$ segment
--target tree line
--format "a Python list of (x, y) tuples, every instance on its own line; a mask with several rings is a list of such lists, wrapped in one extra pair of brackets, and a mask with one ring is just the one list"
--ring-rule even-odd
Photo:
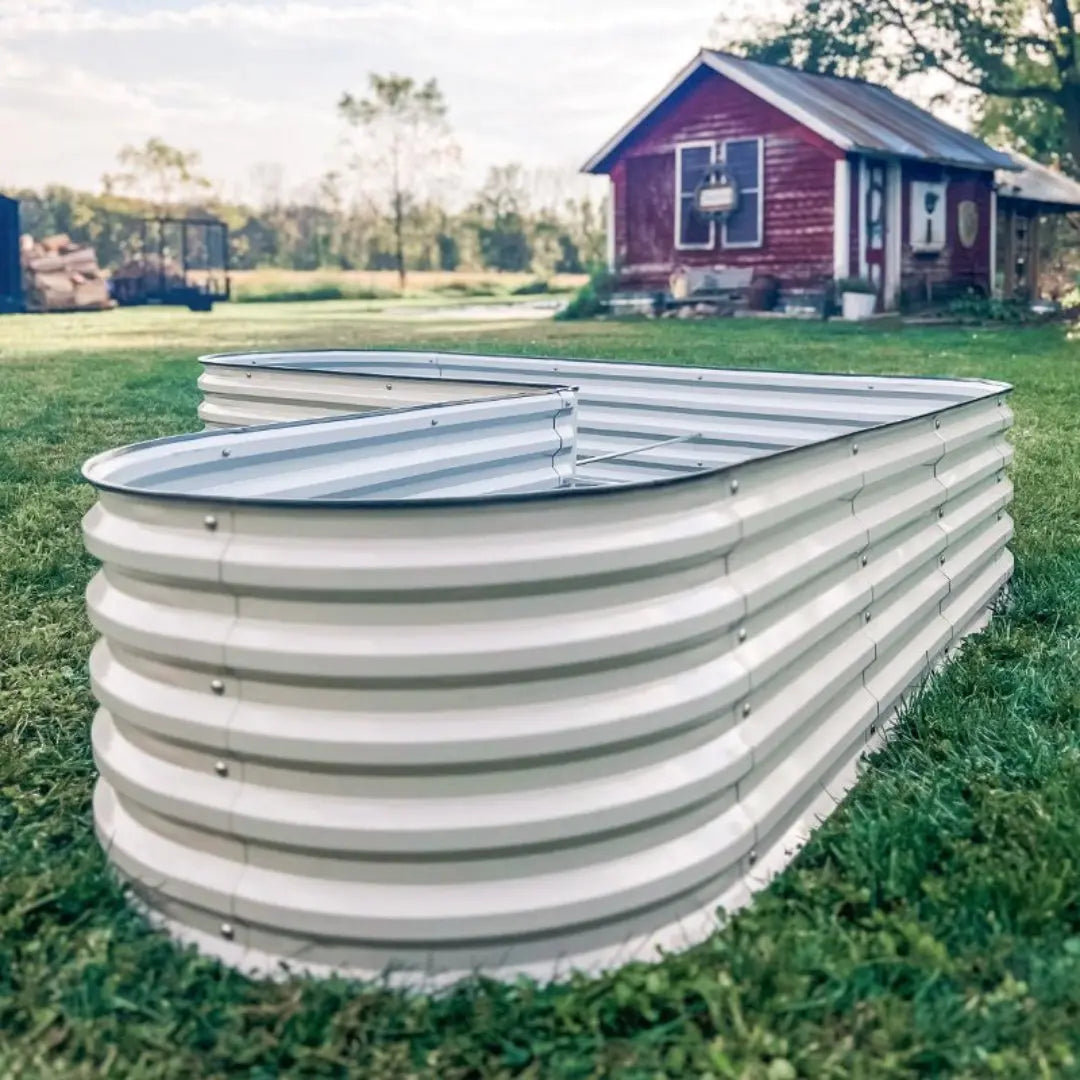
[(349, 156), (343, 168), (326, 173), (304, 197), (287, 197), (281, 192), (280, 171), (271, 165), (260, 170), (261, 196), (249, 204), (222, 199), (201, 171), (199, 155), (156, 138), (120, 150), (117, 171), (102, 177), (102, 191), (93, 193), (53, 184), (41, 190), (6, 190), (21, 201), (22, 228), (37, 238), (61, 232), (95, 248), (101, 265), (114, 269), (141, 251), (142, 221), (149, 216), (214, 216), (230, 226), (230, 263), (236, 268), (397, 270), (403, 287), (408, 270), (488, 269), (548, 275), (583, 272), (603, 260), (606, 208), (598, 200), (570, 193), (556, 173), (530, 172), (517, 163), (491, 167), (481, 188), (452, 208), (446, 195), (457, 175), (460, 154), (447, 121), (447, 106), (436, 81), (372, 74), (366, 96), (344, 93), (336, 107), (347, 133)]

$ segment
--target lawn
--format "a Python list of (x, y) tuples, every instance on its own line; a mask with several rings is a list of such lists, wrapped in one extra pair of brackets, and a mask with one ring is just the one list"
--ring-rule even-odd
[[(534, 324), (392, 321), (355, 302), (226, 306), (209, 316), (152, 310), (0, 319), (0, 1071), (0, 1078), (223, 1077), (641, 1078), (1080, 1077), (1080, 348), (1056, 328), (995, 330), (883, 329), (769, 322)], [(816, 370), (981, 375), (1014, 383), (1017, 575), (1009, 605), (921, 695), (888, 747), (870, 762), (860, 784), (786, 872), (702, 946), (667, 960), (553, 988), (473, 983), (439, 999), (409, 998), (345, 982), (252, 983), (151, 933), (125, 905), (91, 833), (90, 697), (84, 665), (92, 639), (81, 596), (94, 567), (82, 549), (78, 520), (94, 499), (77, 470), (87, 455), (124, 442), (197, 428), (194, 356), (203, 351), (260, 346), (391, 344)]]

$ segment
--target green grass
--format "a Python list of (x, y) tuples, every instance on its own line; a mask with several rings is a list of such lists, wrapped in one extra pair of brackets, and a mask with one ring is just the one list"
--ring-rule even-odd
[[(564, 324), (489, 327), (380, 321), (352, 305), (335, 303), (221, 310), (208, 317), (167, 310), (0, 320), (0, 1078), (225, 1077), (641, 1078), (1063, 1077), (1080, 1075), (1080, 349), (1057, 328), (899, 331), (772, 322)], [(984, 375), (1014, 382), (1017, 575), (1010, 605), (923, 694), (852, 795), (775, 884), (699, 948), (661, 963), (555, 988), (474, 984), (432, 1001), (341, 982), (254, 983), (170, 944), (127, 909), (91, 833), (90, 697), (84, 666), (93, 635), (84, 618), (82, 592), (94, 566), (82, 549), (78, 520), (94, 499), (77, 474), (84, 457), (122, 442), (196, 428), (196, 353), (252, 346), (396, 344), (783, 368)]]

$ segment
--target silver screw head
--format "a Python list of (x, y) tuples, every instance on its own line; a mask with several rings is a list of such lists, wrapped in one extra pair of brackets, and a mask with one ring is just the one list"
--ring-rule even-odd
[(431, 419), (430, 424), (431, 427), (437, 426), (438, 422), (436, 419)]
[(733, 477), (730, 482), (730, 489), (733, 494), (738, 492), (739, 488), (739, 481)]
[(211, 681), (210, 686), (213, 693), (220, 696), (224, 693), (225, 688), (224, 683), (221, 679), (216, 678)]
[(227, 763), (223, 760), (219, 759), (215, 762), (214, 769), (215, 773), (219, 776), (224, 777), (228, 776), (229, 769)]
[(868, 556), (865, 554), (863, 554), (860, 559), (861, 566), (865, 568), (868, 564)]
[(939, 563), (940, 565), (944, 565), (946, 561), (946, 556), (943, 554), (939, 556)]
[(231, 450), (228, 448), (223, 448), (221, 452), (221, 457), (228, 458), (231, 454)]
[(852, 443), (852, 454), (857, 455), (859, 451), (859, 447), (857, 443)]
[(871, 620), (872, 616), (871, 611), (868, 610), (864, 612), (864, 621), (868, 624)]
[(742, 714), (744, 717), (749, 716), (752, 710), (751, 704), (749, 702), (745, 702), (742, 707)]
[(941, 519), (945, 516), (945, 512), (944, 507), (938, 507), (938, 518)]
[(222, 937), (230, 941), (234, 939), (235, 935), (235, 931), (233, 925), (228, 922), (223, 922), (220, 927), (220, 932)]
[(751, 848), (748, 854), (748, 859), (749, 865), (753, 866), (757, 860), (757, 853), (756, 848)]
[(740, 627), (738, 631), (738, 638), (739, 642), (745, 642), (747, 638), (747, 631), (745, 627)]
[(940, 418), (935, 418), (934, 423), (935, 429), (940, 429), (941, 425), (941, 421)]
[(204, 518), (203, 524), (206, 529), (213, 532), (217, 527), (217, 518), (213, 515), (208, 514)]

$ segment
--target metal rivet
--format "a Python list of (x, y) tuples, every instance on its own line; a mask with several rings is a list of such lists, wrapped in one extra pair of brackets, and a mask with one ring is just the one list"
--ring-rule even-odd
[(1003, 517), (1004, 512), (999, 510), (996, 516), (997, 520), (1001, 520)]
[(857, 443), (852, 443), (852, 454), (857, 455), (859, 451), (859, 447)]
[(387, 383), (389, 384), (385, 384), (385, 389), (388, 390), (392, 390), (392, 384)]
[(700, 374), (696, 376), (698, 382), (703, 380), (703, 375)]
[(221, 452), (221, 456), (226, 458), (231, 455), (231, 451), (227, 448), (223, 448)]
[(703, 461), (697, 461), (695, 466), (699, 468), (703, 467)]
[(940, 418), (935, 418), (934, 423), (935, 429), (940, 429), (941, 425), (941, 423)]
[(738, 640), (743, 643), (747, 638), (747, 631), (745, 627), (740, 627), (738, 631)]
[(1004, 399), (999, 399), (998, 402), (998, 406), (1003, 408), (1004, 404)]
[(751, 848), (748, 854), (748, 861), (751, 866), (755, 864), (757, 860), (757, 855), (756, 848)]
[(946, 557), (943, 553), (939, 558), (939, 563), (940, 565), (944, 565), (946, 561)]
[(246, 372), (245, 374), (246, 378), (250, 379), (251, 377), (251, 372)]
[(437, 426), (438, 421), (436, 419), (432, 419), (430, 422), (431, 427), (432, 426)]
[(223, 922), (220, 927), (221, 936), (227, 940), (233, 940), (235, 933), (233, 925), (227, 922)]
[(220, 695), (224, 693), (225, 687), (223, 681), (220, 679), (215, 678), (211, 682), (210, 686), (214, 694)]
[(863, 567), (866, 567), (868, 564), (868, 557), (865, 553), (861, 557), (860, 562)]
[(745, 702), (742, 707), (742, 714), (744, 717), (749, 716), (752, 710), (750, 702)]
[(996, 482), (999, 483), (1002, 481), (1002, 474), (998, 473), (996, 477)]
[(730, 489), (733, 494), (738, 492), (739, 488), (739, 481), (733, 478), (730, 482)]
[(228, 775), (228, 764), (223, 760), (220, 759), (215, 762), (214, 770), (218, 776), (225, 777)]
[(215, 530), (218, 523), (216, 517), (212, 515), (206, 515), (204, 518), (204, 524), (205, 528), (211, 531)]
[(871, 612), (868, 610), (864, 612), (864, 621), (868, 624), (871, 620), (872, 616)]
[(871, 724), (870, 729), (869, 728), (871, 737), (876, 734), (876, 724)]
[(938, 518), (941, 519), (945, 516), (945, 512), (944, 507), (938, 507)]

